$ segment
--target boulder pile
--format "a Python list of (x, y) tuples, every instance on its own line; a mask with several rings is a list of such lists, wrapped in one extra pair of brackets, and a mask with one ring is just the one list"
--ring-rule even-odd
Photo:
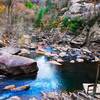
[(11, 77), (13, 76), (17, 76), (22, 75), (20, 76), (31, 75), (35, 75), (37, 73), (38, 69), (36, 61), (32, 59), (16, 55), (13, 55), (9, 53), (5, 52), (4, 53), (1, 49), (0, 54), (0, 74), (2, 75), (11, 76)]

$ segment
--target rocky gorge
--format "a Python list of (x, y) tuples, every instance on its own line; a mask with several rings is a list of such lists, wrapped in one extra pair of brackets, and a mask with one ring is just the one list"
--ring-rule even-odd
[[(21, 77), (26, 76), (31, 77), (35, 76), (37, 80), (32, 80), (32, 82), (30, 78), (31, 83), (25, 80), (26, 83), (24, 85), (28, 84), (30, 88), (27, 91), (29, 91), (29, 96), (33, 90), (31, 89), (36, 89), (36, 93), (38, 91), (37, 86), (41, 92), (44, 88), (43, 81), (42, 84), (41, 83), (42, 80), (47, 81), (48, 79), (46, 76), (50, 77), (51, 79), (54, 78), (53, 74), (57, 73), (50, 68), (57, 69), (57, 71), (62, 75), (60, 76), (64, 81), (66, 84), (66, 79), (61, 77), (64, 75), (61, 73), (68, 73), (70, 76), (73, 72), (73, 74), (77, 74), (81, 73), (81, 75), (86, 77), (94, 82), (97, 71), (97, 67), (100, 61), (100, 4), (99, 0), (94, 1), (82, 0), (67, 0), (69, 1), (63, 0), (64, 1), (55, 0), (51, 2), (47, 2), (40, 0), (38, 2), (38, 0), (30, 2), (29, 1), (25, 2), (25, 5), (23, 5), (24, 0), (20, 0), (14, 5), (17, 9), (17, 10), (21, 12), (15, 12), (17, 13), (12, 15), (14, 16), (18, 14), (21, 16), (19, 18), (15, 17), (18, 21), (18, 23), (16, 19), (14, 22), (13, 28), (11, 31), (9, 27), (5, 33), (6, 28), (2, 21), (0, 23), (0, 76), (1, 74), (0, 79), (4, 79), (3, 81), (4, 83), (5, 77), (11, 77), (13, 81), (16, 77)], [(83, 92), (83, 90), (79, 92), (79, 89), (78, 92), (69, 93), (65, 93), (61, 91), (61, 93), (57, 92), (53, 92), (47, 93), (43, 92), (42, 95), (43, 100), (61, 100), (59, 99), (68, 100), (99, 100)], [(24, 99), (19, 96), (15, 96), (11, 95), (11, 97), (6, 99), (9, 100), (24, 100), (25, 98)], [(37, 63), (42, 62), (37, 60), (35, 60), (39, 57), (47, 58), (46, 62), (43, 61), (42, 60), (43, 65)], [(55, 86), (56, 82), (52, 83), (52, 81), (50, 84), (50, 78), (47, 85), (46, 83), (45, 86)], [(25, 99), (27, 100), (37, 100), (38, 98), (33, 97), (29, 99)], [(6, 18), (7, 18), (8, 14), (4, 19), (2, 14), (1, 18), (5, 21), (3, 22), (7, 22)], [(41, 75), (41, 66), (46, 66), (43, 68), (44, 70)], [(35, 1), (35, 5), (33, 7), (32, 5)], [(48, 75), (48, 71), (50, 71), (52, 72), (49, 72), (50, 76)], [(58, 77), (57, 77), (53, 80), (57, 80)], [(47, 74), (45, 77), (43, 75)], [(99, 78), (100, 80), (100, 74), (99, 76), (98, 80)], [(43, 10), (41, 7), (42, 4)], [(45, 65), (45, 64), (49, 64), (50, 65)], [(20, 85), (16, 83), (18, 86)], [(36, 85), (37, 87), (33, 86)], [(15, 8), (14, 11), (16, 11)], [(49, 87), (46, 88), (49, 89)], [(29, 18), (28, 16), (29, 13)], [(34, 15), (37, 14), (36, 16)], [(27, 93), (26, 91), (24, 92)]]

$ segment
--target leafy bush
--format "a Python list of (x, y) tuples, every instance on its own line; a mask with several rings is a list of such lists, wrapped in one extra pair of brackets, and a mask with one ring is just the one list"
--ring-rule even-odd
[(52, 6), (51, 0), (47, 0), (46, 3), (46, 7), (41, 7), (36, 16), (35, 21), (35, 26), (38, 27), (43, 27), (43, 22), (44, 24), (43, 19), (46, 13), (47, 15), (50, 10), (51, 10)]
[(61, 26), (61, 30), (65, 30), (66, 29), (73, 32), (74, 33), (76, 33), (79, 28), (82, 27), (83, 27), (83, 22), (84, 24), (83, 20), (77, 17), (78, 18), (71, 19), (67, 17), (64, 17), (62, 20)]
[(65, 27), (69, 26), (68, 25), (68, 19), (69, 21), (68, 17), (64, 17), (62, 21), (62, 25), (60, 26)]
[(31, 2), (26, 2), (25, 5), (27, 8), (32, 9), (33, 7), (33, 3)]
[(75, 32), (81, 27), (82, 27), (83, 23), (83, 21), (79, 18), (75, 18), (71, 20), (70, 20), (68, 24), (68, 28), (70, 31)]
[(35, 23), (36, 28), (37, 27), (42, 27), (40, 26), (44, 23), (42, 21), (45, 14), (46, 8), (42, 8), (42, 6), (36, 16)]

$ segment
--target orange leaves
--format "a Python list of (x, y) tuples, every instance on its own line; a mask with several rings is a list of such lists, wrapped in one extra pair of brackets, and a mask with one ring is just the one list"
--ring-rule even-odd
[(4, 4), (2, 3), (0, 3), (0, 13), (3, 13), (4, 12), (6, 8)]

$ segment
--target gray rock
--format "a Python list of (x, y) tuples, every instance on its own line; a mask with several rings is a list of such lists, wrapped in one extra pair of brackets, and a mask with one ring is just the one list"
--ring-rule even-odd
[(62, 52), (58, 55), (61, 57), (62, 57), (66, 56), (66, 52)]
[(72, 18), (79, 17), (83, 18), (84, 19), (93, 18), (94, 16), (94, 12), (98, 15), (100, 12), (100, 3), (96, 4), (95, 7), (95, 12), (94, 9), (94, 4), (92, 3), (86, 2), (86, 0), (71, 0), (70, 2), (69, 0), (70, 7), (69, 5), (69, 10), (66, 11), (64, 15), (65, 16)]
[(0, 55), (0, 73), (8, 76), (12, 75), (10, 76), (14, 76), (23, 75), (21, 76), (26, 75), (34, 75), (37, 71), (38, 70), (37, 63), (32, 59), (20, 56), (7, 54), (8, 53), (4, 54), (6, 53)]
[(84, 62), (84, 60), (82, 59), (76, 59), (77, 62)]
[(20, 48), (8, 47), (2, 47), (4, 48), (0, 48), (0, 52), (6, 52), (14, 55), (20, 53), (21, 52)]
[(19, 54), (20, 56), (29, 57), (30, 55), (30, 51), (27, 49), (21, 49), (21, 52)]
[(71, 13), (80, 13), (81, 5), (82, 4), (76, 3), (72, 5), (69, 9)]
[(73, 60), (71, 60), (70, 63), (75, 63), (75, 61)]

